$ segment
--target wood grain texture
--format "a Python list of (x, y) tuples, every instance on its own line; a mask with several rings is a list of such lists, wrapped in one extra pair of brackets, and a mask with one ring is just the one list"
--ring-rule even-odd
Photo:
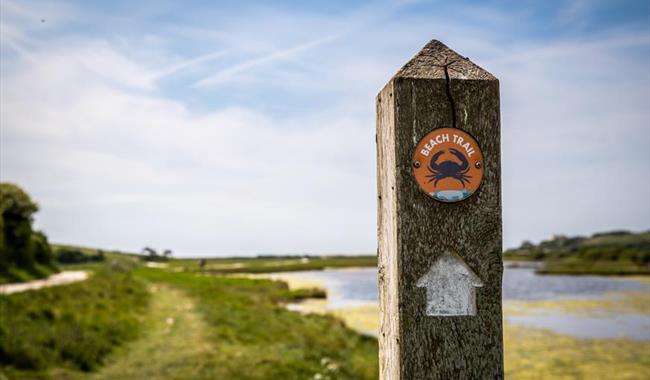
[[(499, 83), (495, 77), (437, 41), (432, 41), (394, 76), (377, 97), (378, 207), (379, 276), (381, 321), (380, 322), (380, 379), (503, 379), (503, 363), (501, 295), (502, 267), (502, 235), (501, 208)], [(484, 156), (484, 177), (480, 189), (465, 201), (449, 204), (438, 202), (421, 192), (413, 177), (410, 159), (419, 140), (434, 128), (451, 127), (455, 125), (477, 139)], [(476, 290), (476, 316), (434, 317), (425, 315), (426, 291), (416, 286), (417, 281), (446, 249), (457, 253), (485, 285)]]
[(378, 266), (380, 307), (380, 330), (378, 338), (382, 348), (379, 353), (381, 379), (399, 379), (400, 358), (399, 349), (398, 289), (397, 240), (396, 230), (392, 227), (396, 224), (396, 185), (395, 166), (395, 134), (394, 125), (395, 112), (392, 81), (380, 93), (377, 97), (377, 156), (378, 200), (378, 238), (379, 242), (378, 257)]

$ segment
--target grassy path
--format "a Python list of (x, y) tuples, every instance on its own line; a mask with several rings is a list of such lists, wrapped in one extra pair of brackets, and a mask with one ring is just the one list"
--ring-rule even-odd
[[(273, 379), (294, 380), (318, 379), (343, 380), (368, 380), (377, 379), (377, 343), (375, 339), (361, 336), (348, 329), (339, 321), (331, 317), (315, 315), (302, 315), (287, 310), (283, 304), (301, 299), (306, 293), (290, 291), (285, 283), (252, 279), (216, 276), (198, 276), (194, 274), (163, 271), (157, 269), (139, 268), (135, 275), (152, 283), (160, 284), (181, 290), (196, 303), (196, 312), (200, 315), (205, 335), (201, 336), (201, 328), (185, 328), (179, 341), (186, 341), (182, 349), (196, 345), (205, 347), (194, 353), (181, 353), (187, 358), (175, 360), (177, 364), (168, 365), (160, 364), (158, 370), (150, 372), (149, 378), (172, 379), (206, 379), (269, 380)], [(176, 365), (181, 366), (185, 363), (192, 363), (192, 367), (176, 371)], [(161, 358), (161, 363), (167, 363), (166, 355)], [(166, 376), (164, 371), (171, 367), (171, 372)]]
[(8, 379), (50, 380), (125, 380), (134, 379), (187, 380), (229, 379), (246, 380), (303, 380), (307, 379), (368, 380), (377, 379), (377, 343), (375, 339), (358, 335), (332, 316), (302, 315), (287, 310), (284, 305), (302, 298), (312, 292), (290, 290), (285, 283), (263, 280), (217, 276), (205, 276), (140, 267), (131, 272), (99, 270), (86, 281), (64, 287), (56, 287), (26, 293), (0, 297), (0, 308), (5, 307), (9, 312), (0, 314), (0, 380), (5, 372)]
[(146, 333), (139, 339), (126, 345), (109, 358), (105, 366), (90, 378), (94, 380), (164, 379), (196, 379), (205, 377), (204, 369), (201, 365), (212, 352), (213, 348), (205, 336), (207, 327), (196, 310), (192, 299), (179, 290), (161, 284), (151, 285), (152, 296), (151, 305), (148, 317)]

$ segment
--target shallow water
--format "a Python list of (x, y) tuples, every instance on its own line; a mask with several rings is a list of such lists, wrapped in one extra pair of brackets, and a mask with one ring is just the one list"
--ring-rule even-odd
[[(598, 297), (614, 291), (642, 291), (647, 289), (645, 284), (635, 281), (616, 278), (597, 276), (536, 275), (533, 268), (505, 268), (503, 280), (503, 300), (550, 300), (562, 298), (575, 298)], [(294, 272), (283, 276), (309, 279), (322, 283), (327, 287), (329, 306), (333, 308), (351, 306), (378, 301), (377, 268), (355, 268), (353, 269), (331, 269), (320, 271), (312, 271)]]
[(505, 318), (510, 323), (533, 327), (549, 329), (561, 334), (569, 335), (581, 338), (626, 338), (635, 340), (646, 341), (650, 340), (650, 317), (645, 315), (635, 314), (622, 314), (616, 315), (606, 318), (601, 318), (557, 312), (536, 315), (516, 316), (510, 316)]
[[(648, 292), (647, 284), (627, 279), (597, 276), (537, 275), (532, 268), (505, 268), (503, 280), (503, 301), (531, 301), (585, 299), (603, 299), (611, 296), (610, 292)], [(602, 317), (568, 313), (561, 310), (544, 309), (528, 315), (505, 316), (507, 322), (532, 327), (549, 329), (559, 333), (584, 338), (606, 338), (623, 337), (636, 340), (650, 340), (650, 315), (634, 313), (620, 313)], [(333, 269), (321, 271), (308, 271), (283, 274), (284, 278), (291, 277), (320, 283), (328, 292), (327, 309), (337, 309), (369, 304), (378, 304), (377, 268), (355, 268), (353, 269)]]
[(602, 276), (580, 276), (558, 275), (536, 275), (533, 268), (505, 268), (503, 280), (503, 300), (550, 300), (562, 298), (574, 298), (601, 297), (609, 292), (630, 291), (643, 291), (647, 289), (646, 285), (638, 281)]

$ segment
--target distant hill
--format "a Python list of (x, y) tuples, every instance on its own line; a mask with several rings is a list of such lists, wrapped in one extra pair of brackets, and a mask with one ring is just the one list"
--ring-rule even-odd
[(650, 231), (637, 233), (626, 231), (612, 231), (593, 234), (588, 237), (581, 236), (569, 237), (562, 235), (558, 235), (537, 244), (526, 242), (516, 249), (507, 250), (504, 254), (504, 260), (527, 260), (544, 261), (545, 265), (540, 272), (545, 273), (590, 274), (650, 274)]

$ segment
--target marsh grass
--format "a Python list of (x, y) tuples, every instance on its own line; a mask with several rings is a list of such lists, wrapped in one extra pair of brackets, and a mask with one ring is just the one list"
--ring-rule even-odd
[(300, 271), (317, 270), (328, 268), (365, 267), (377, 265), (377, 258), (374, 256), (349, 256), (295, 257), (269, 257), (241, 258), (207, 259), (203, 268), (199, 267), (199, 259), (183, 259), (173, 260), (169, 262), (171, 269), (176, 268), (177, 270), (215, 274), (256, 273), (270, 273)]
[(197, 379), (208, 378), (211, 373), (210, 364), (215, 351), (205, 332), (209, 329), (196, 309), (195, 303), (183, 291), (161, 284), (148, 286), (152, 297), (144, 325), (146, 326), (141, 337), (118, 348), (106, 359), (106, 365), (91, 375), (72, 377), (68, 380), (87, 379), (93, 380), (188, 379)]
[[(129, 272), (130, 261), (124, 265), (84, 266), (97, 272), (87, 282), (0, 297), (0, 373), (11, 379), (77, 380), (182, 379), (241, 379), (250, 380), (273, 379), (374, 379), (378, 377), (377, 342), (375, 338), (360, 335), (347, 326), (366, 333), (377, 330), (378, 312), (375, 304), (344, 310), (326, 310), (326, 301), (312, 299), (326, 294), (317, 288), (295, 289), (280, 281), (175, 271), (173, 267), (166, 269), (138, 267)], [(506, 374), (510, 379), (646, 379), (650, 369), (650, 343), (618, 339), (580, 339), (543, 330), (505, 323), (504, 328)], [(575, 313), (592, 313), (595, 309), (648, 311), (647, 292), (617, 294), (603, 301), (528, 303), (518, 307), (554, 309)], [(314, 304), (313, 314), (304, 315), (287, 310), (286, 305), (307, 298), (303, 306)], [(506, 317), (514, 309), (505, 303)]]
[[(508, 316), (527, 315), (535, 315), (546, 312), (559, 312), (591, 317), (608, 318), (623, 313), (650, 315), (650, 293), (643, 291), (613, 292), (602, 298), (566, 299), (535, 301), (504, 301), (504, 334), (506, 379), (530, 380), (562, 379), (643, 380), (650, 379), (650, 342), (620, 338), (610, 339), (573, 337), (543, 329), (521, 326), (508, 322)], [(375, 333), (379, 330), (378, 305), (365, 305), (331, 310), (327, 308), (327, 302), (320, 300), (309, 300), (298, 305), (301, 312), (333, 315), (345, 321), (347, 325), (363, 333)], [(650, 285), (648, 276), (636, 279)]]
[(90, 279), (82, 283), (1, 297), (2, 317), (0, 321), (0, 372), (12, 379), (138, 379), (144, 375), (148, 378), (165, 379), (377, 379), (377, 343), (375, 339), (361, 336), (333, 317), (314, 315), (305, 316), (286, 310), (285, 305), (305, 298), (324, 297), (325, 293), (319, 289), (290, 290), (285, 282), (216, 276), (207, 276), (140, 267), (131, 272), (114, 271), (92, 265), (96, 272)]
[(12, 378), (48, 378), (47, 371), (52, 368), (65, 368), (82, 371), (90, 371), (99, 367), (114, 347), (137, 336), (140, 316), (147, 306), (148, 294), (143, 282), (133, 277), (131, 273), (100, 269), (86, 281), (70, 285), (20, 293), (0, 297), (0, 368)]
[(137, 274), (150, 281), (170, 286), (182, 291), (194, 300), (198, 312), (207, 326), (205, 334), (214, 347), (214, 354), (197, 365), (202, 368), (206, 379), (377, 379), (377, 341), (373, 338), (364, 337), (347, 328), (342, 322), (330, 316), (312, 315), (307, 316), (286, 310), (284, 305), (306, 295), (292, 291), (282, 282), (218, 276), (199, 276), (189, 273), (172, 273), (160, 270), (141, 268)]
[[(549, 330), (520, 326), (504, 321), (505, 374), (507, 379), (518, 380), (579, 379), (620, 380), (645, 380), (650, 378), (650, 342), (619, 338), (613, 339), (584, 339), (556, 333)], [(330, 313), (345, 320), (349, 325), (360, 331), (378, 331), (377, 305), (371, 305), (327, 311), (322, 303), (313, 303), (308, 309), (312, 312)], [(553, 305), (553, 301), (547, 301), (542, 306), (564, 310), (566, 306), (572, 311), (577, 310), (581, 313), (601, 315), (599, 309), (603, 307), (619, 307), (621, 302), (611, 303), (582, 303), (574, 308), (567, 304)], [(504, 310), (506, 316), (513, 315), (511, 306)], [(541, 304), (533, 303), (530, 307), (537, 311)], [(638, 297), (634, 302), (640, 302)]]
[(506, 379), (591, 379), (614, 380), (644, 380), (649, 378), (650, 372), (650, 342), (638, 342), (625, 339), (582, 339), (554, 333), (543, 329), (530, 328), (507, 324), (504, 330), (505, 363)]
[(646, 275), (650, 274), (650, 264), (641, 264), (627, 260), (606, 260), (592, 261), (580, 258), (569, 257), (565, 258), (546, 260), (543, 267), (536, 273), (543, 274), (587, 275), (612, 275), (616, 276), (623, 275)]
[(545, 300), (533, 300), (529, 301), (513, 300), (505, 301), (503, 305), (504, 314), (507, 316), (518, 316), (537, 315), (544, 312), (559, 312), (583, 316), (599, 318), (607, 318), (622, 314), (629, 314), (650, 315), (650, 288), (644, 291), (632, 291), (610, 292), (603, 297), (599, 298), (589, 298)]

